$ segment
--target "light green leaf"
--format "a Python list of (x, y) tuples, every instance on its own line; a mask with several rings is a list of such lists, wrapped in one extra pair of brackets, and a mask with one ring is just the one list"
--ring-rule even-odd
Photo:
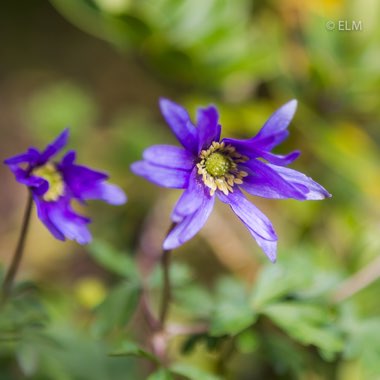
[(121, 328), (127, 324), (132, 316), (138, 304), (141, 288), (136, 283), (130, 282), (123, 282), (112, 290), (102, 304), (97, 308), (96, 319), (93, 326), (93, 332), (97, 335), (104, 335), (116, 328)]
[(104, 242), (99, 240), (95, 240), (89, 247), (89, 252), (92, 258), (98, 263), (106, 269), (118, 275), (132, 279), (138, 279), (138, 271), (135, 263), (130, 256), (128, 256), (126, 252), (120, 252), (115, 249), (108, 244)]
[(342, 333), (333, 323), (334, 322), (329, 311), (323, 306), (312, 304), (305, 304), (294, 302), (284, 302), (267, 306), (262, 312), (280, 327), (290, 336), (301, 343), (307, 345), (311, 344), (317, 346), (326, 355), (326, 359), (329, 359), (333, 353), (339, 352), (344, 348), (344, 343)]
[(226, 335), (235, 335), (248, 327), (254, 323), (257, 317), (257, 315), (250, 306), (247, 300), (248, 296), (244, 288), (240, 282), (230, 278), (224, 278), (217, 284), (217, 299), (216, 304), (211, 321), (210, 334), (215, 336)]
[(190, 380), (222, 380), (220, 377), (205, 371), (206, 370), (190, 365), (191, 364), (179, 363), (175, 363), (170, 368), (173, 373), (183, 376), (189, 379)]

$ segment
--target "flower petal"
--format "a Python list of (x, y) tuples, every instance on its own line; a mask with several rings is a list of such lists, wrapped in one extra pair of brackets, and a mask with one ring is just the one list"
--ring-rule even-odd
[(258, 133), (252, 140), (252, 142), (255, 142), (256, 147), (260, 149), (269, 151), (286, 139), (288, 135), (288, 131), (286, 130), (295, 113), (297, 106), (297, 100), (291, 100), (276, 111), (272, 115), (267, 121)]
[(52, 225), (66, 238), (70, 240), (74, 240), (83, 245), (91, 242), (92, 238), (91, 234), (87, 228), (87, 224), (90, 223), (90, 219), (82, 216), (73, 211), (70, 205), (70, 199), (62, 196), (58, 201), (52, 202), (43, 202), (48, 205), (47, 207), (47, 215)]
[(194, 168), (189, 178), (189, 184), (187, 189), (183, 193), (179, 199), (172, 213), (172, 219), (174, 222), (178, 222), (182, 220), (185, 216), (192, 214), (200, 207), (209, 193), (205, 188), (203, 182), (199, 181), (197, 173), (197, 168)]
[(219, 118), (217, 108), (214, 106), (210, 106), (206, 108), (202, 108), (198, 109), (197, 116), (198, 138), (198, 153), (203, 149), (207, 149), (213, 141), (220, 141), (221, 127), (218, 123)]
[(120, 205), (124, 204), (127, 200), (126, 195), (122, 189), (116, 185), (101, 181), (94, 184), (81, 192), (81, 198), (85, 200), (101, 200), (113, 205)]
[(188, 151), (182, 148), (174, 146), (168, 145), (155, 145), (146, 149), (143, 153), (143, 158), (148, 161), (152, 164), (166, 167), (171, 168), (176, 168), (184, 170), (191, 170), (194, 166), (194, 156)]
[(45, 163), (52, 157), (58, 153), (67, 143), (67, 142), (69, 135), (69, 130), (67, 127), (53, 142), (46, 147), (46, 148), (41, 154), (39, 158), (38, 163), (39, 165), (43, 165)]
[(197, 131), (195, 127), (191, 122), (190, 118), (186, 110), (181, 106), (167, 99), (160, 99), (160, 108), (163, 115), (166, 121), (171, 128), (180, 143), (188, 150), (194, 154), (197, 154), (198, 140)]
[(279, 155), (264, 151), (257, 151), (258, 155), (266, 160), (271, 163), (277, 165), (284, 166), (288, 165), (294, 161), (299, 157), (300, 153), (300, 151), (294, 151), (286, 155)]
[(166, 250), (171, 250), (176, 248), (180, 246), (189, 240), (196, 235), (206, 222), (213, 208), (215, 197), (209, 197), (205, 198), (198, 210), (192, 214), (187, 216), (180, 222), (177, 225), (168, 235), (165, 240), (162, 247)]
[(304, 199), (309, 200), (319, 200), (331, 197), (332, 196), (326, 189), (306, 175), (298, 171), (280, 166), (271, 165), (267, 165), (280, 175), (283, 179), (291, 184), (295, 188), (304, 195)]
[(27, 152), (12, 157), (5, 160), (4, 161), (5, 164), (9, 166), (17, 165), (23, 163), (28, 163), (32, 165), (37, 161), (40, 156), (40, 154), (37, 149), (33, 148), (29, 148)]
[(277, 236), (270, 221), (261, 211), (248, 201), (238, 188), (234, 188), (234, 192), (230, 193), (226, 196), (222, 192), (218, 192), (218, 196), (221, 201), (229, 205), (234, 212), (246, 226), (253, 236), (258, 244), (273, 263), (276, 259), (276, 248)]
[(154, 165), (146, 161), (139, 161), (131, 164), (131, 171), (135, 174), (141, 176), (150, 181), (160, 186), (171, 188), (175, 188), (182, 189), (187, 187), (189, 181), (190, 171), (183, 170), (172, 168), (170, 168)]
[(87, 167), (70, 163), (68, 165), (67, 160), (63, 160), (59, 166), (59, 169), (63, 176), (64, 181), (70, 190), (72, 196), (78, 199), (84, 199), (83, 194), (87, 191), (91, 191), (92, 188), (102, 181), (106, 180), (109, 176), (104, 173), (98, 172)]
[(305, 194), (286, 180), (269, 165), (255, 159), (247, 162), (241, 167), (250, 174), (244, 178), (243, 183), (240, 187), (252, 195), (268, 198), (281, 199), (294, 198), (292, 199), (305, 200)]
[(63, 234), (55, 225), (50, 219), (49, 214), (51, 207), (53, 203), (44, 201), (38, 196), (35, 193), (33, 196), (35, 204), (36, 204), (37, 212), (38, 217), (42, 222), (45, 225), (55, 238), (56, 238), (63, 241), (65, 240), (65, 236)]

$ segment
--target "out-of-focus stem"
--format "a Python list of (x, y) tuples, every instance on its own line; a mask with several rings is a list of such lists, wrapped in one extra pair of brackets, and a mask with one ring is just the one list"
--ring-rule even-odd
[(366, 287), (380, 278), (380, 257), (378, 257), (362, 269), (344, 281), (332, 295), (332, 300), (334, 303), (338, 303), (347, 299)]
[(27, 204), (24, 215), (23, 220), (21, 231), (19, 238), (12, 260), (11, 264), (9, 267), (2, 285), (2, 297), (3, 301), (8, 297), (11, 291), (13, 283), (19, 267), (22, 257), (29, 225), (30, 223), (30, 219), (33, 206), (33, 199), (31, 191), (29, 191), (28, 199)]
[[(161, 259), (161, 264), (163, 276), (163, 286), (159, 318), (161, 328), (163, 329), (165, 325), (166, 319), (168, 312), (171, 299), (171, 293), (170, 270), (170, 258), (171, 250), (164, 250)], [(173, 222), (168, 231), (167, 237), (177, 224)]]

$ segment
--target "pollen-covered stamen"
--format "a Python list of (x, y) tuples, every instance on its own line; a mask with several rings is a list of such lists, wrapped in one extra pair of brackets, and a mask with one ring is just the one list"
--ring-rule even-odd
[(243, 178), (247, 176), (248, 173), (239, 169), (237, 164), (246, 162), (249, 159), (237, 152), (233, 146), (229, 145), (226, 146), (224, 142), (221, 143), (213, 142), (209, 149), (201, 151), (199, 158), (200, 160), (197, 165), (198, 170), (198, 174), (202, 176), (202, 179), (205, 185), (210, 188), (210, 194), (212, 197), (217, 189), (221, 191), (227, 196), (229, 192), (233, 192), (233, 186), (236, 184), (243, 184)]
[(45, 165), (37, 168), (32, 171), (32, 175), (45, 179), (48, 182), (49, 186), (48, 190), (43, 194), (42, 198), (46, 201), (55, 201), (64, 194), (64, 182), (61, 174), (53, 164), (49, 163)]

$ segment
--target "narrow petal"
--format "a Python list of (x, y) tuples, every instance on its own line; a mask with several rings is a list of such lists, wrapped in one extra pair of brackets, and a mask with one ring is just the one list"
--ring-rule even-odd
[(189, 240), (196, 235), (206, 222), (213, 208), (215, 197), (209, 197), (203, 200), (201, 207), (197, 211), (192, 214), (187, 216), (180, 222), (177, 225), (169, 234), (165, 240), (163, 244), (163, 248), (167, 250), (171, 250), (176, 248), (180, 246)]
[(190, 118), (186, 110), (181, 106), (169, 100), (165, 99), (160, 99), (160, 108), (163, 115), (166, 121), (171, 128), (180, 143), (188, 150), (194, 154), (197, 154), (198, 140), (197, 131), (195, 127), (191, 122)]
[(67, 164), (68, 160), (66, 157), (66, 161), (62, 161), (59, 167), (60, 172), (62, 173), (65, 184), (68, 186), (72, 195), (73, 196), (78, 199), (86, 199), (82, 196), (86, 191), (90, 191), (100, 183), (105, 180), (108, 179), (108, 175), (104, 173), (96, 171), (84, 166), (72, 164)]
[(213, 141), (220, 141), (221, 127), (218, 123), (219, 118), (217, 108), (214, 106), (210, 106), (206, 108), (202, 108), (198, 109), (197, 116), (198, 138), (199, 139), (198, 146), (198, 152), (209, 147)]
[(300, 155), (300, 151), (294, 151), (286, 155), (279, 155), (264, 151), (257, 151), (258, 155), (266, 160), (271, 163), (277, 165), (284, 166), (288, 165), (297, 159)]
[(50, 158), (57, 154), (60, 150), (66, 146), (69, 135), (69, 130), (67, 127), (52, 143), (48, 145), (44, 151), (40, 154), (38, 165), (42, 165), (47, 162)]
[(190, 171), (182, 170), (154, 165), (148, 162), (144, 161), (139, 161), (131, 164), (131, 171), (135, 174), (141, 176), (150, 181), (160, 186), (171, 188), (183, 189), (187, 187), (189, 181)]
[(10, 166), (17, 165), (23, 163), (28, 163), (32, 165), (36, 162), (40, 155), (37, 149), (33, 148), (31, 148), (25, 153), (23, 153), (12, 157), (5, 160), (4, 161), (5, 164)]
[(39, 196), (35, 195), (33, 197), (36, 205), (38, 218), (39, 218), (52, 234), (53, 236), (59, 240), (65, 241), (65, 237), (64, 235), (55, 225), (50, 219), (49, 214), (52, 204), (52, 202), (47, 202), (42, 200)]
[(98, 182), (91, 186), (81, 192), (81, 199), (86, 200), (101, 200), (113, 205), (121, 205), (126, 203), (127, 199), (126, 195), (122, 189), (116, 185), (105, 182)]
[(295, 188), (300, 192), (303, 193), (306, 200), (319, 200), (331, 197), (331, 195), (326, 189), (306, 175), (298, 171), (280, 166), (267, 165), (279, 174), (283, 179), (291, 184)]
[(189, 183), (188, 188), (184, 191), (182, 195), (179, 199), (173, 211), (172, 215), (172, 219), (174, 222), (178, 222), (182, 220), (185, 216), (192, 214), (200, 207), (209, 193), (205, 188), (204, 184), (198, 179), (197, 170), (198, 169), (194, 168), (189, 178)]
[(91, 220), (74, 212), (70, 206), (70, 199), (62, 197), (57, 202), (45, 202), (49, 204), (47, 214), (52, 225), (66, 238), (70, 240), (74, 240), (83, 245), (92, 241), (92, 237), (87, 227), (87, 225)]
[(295, 113), (297, 106), (297, 100), (291, 100), (276, 111), (272, 115), (253, 139), (257, 147), (266, 150), (270, 150), (285, 140), (288, 135), (287, 128)]
[(143, 156), (144, 159), (152, 164), (165, 167), (172, 168), (176, 168), (184, 170), (191, 170), (194, 166), (194, 156), (188, 151), (182, 148), (174, 146), (168, 145), (155, 145), (150, 147), (144, 151)]
[(218, 196), (221, 201), (229, 205), (234, 212), (245, 225), (253, 236), (258, 244), (263, 250), (264, 252), (273, 263), (276, 259), (276, 247), (277, 237), (272, 225), (268, 218), (257, 208), (247, 200), (238, 188), (235, 188), (233, 193), (229, 193), (227, 196), (220, 192), (218, 192)]
[(249, 173), (249, 176), (245, 177), (243, 183), (240, 187), (252, 195), (268, 198), (281, 199), (285, 199), (289, 198), (301, 200), (306, 199), (305, 194), (296, 187), (293, 186), (293, 184), (286, 180), (269, 165), (255, 159), (245, 163), (243, 169)]

